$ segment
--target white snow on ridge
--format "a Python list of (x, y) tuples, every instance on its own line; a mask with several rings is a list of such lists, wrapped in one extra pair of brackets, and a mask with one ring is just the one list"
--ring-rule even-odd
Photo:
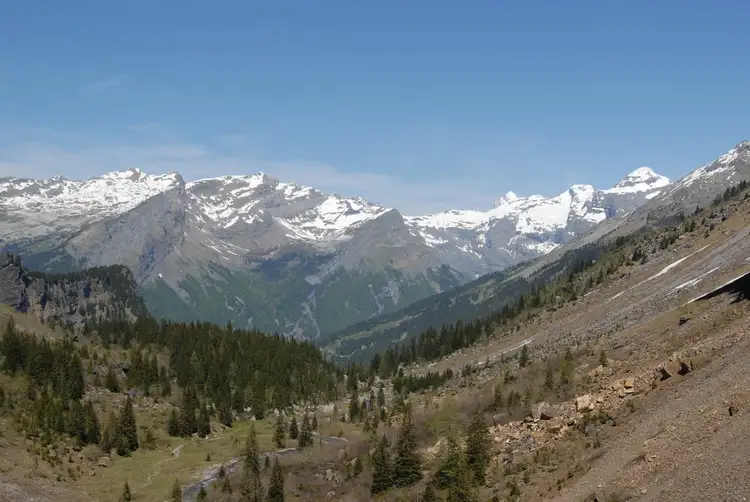
[(77, 181), (56, 177), (45, 180), (33, 180), (14, 178), (7, 179), (0, 183), (0, 207), (54, 214), (59, 218), (84, 214), (95, 216), (106, 216), (126, 212), (153, 196), (179, 186), (182, 182), (181, 177), (175, 173), (160, 175), (149, 175), (138, 169), (130, 169), (125, 171), (113, 172), (85, 181)]
[(642, 192), (664, 187), (672, 183), (669, 179), (656, 173), (651, 169), (647, 167), (641, 167), (628, 174), (625, 178), (613, 187), (602, 192), (604, 193), (617, 194)]

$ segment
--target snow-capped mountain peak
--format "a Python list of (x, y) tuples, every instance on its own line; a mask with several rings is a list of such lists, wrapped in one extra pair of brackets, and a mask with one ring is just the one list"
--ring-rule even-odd
[(291, 183), (284, 183), (262, 172), (246, 176), (227, 176), (199, 180), (187, 184), (187, 189), (195, 199), (205, 220), (210, 220), (226, 229), (233, 228), (240, 230), (239, 225), (272, 221), (282, 226), (287, 237), (294, 240), (317, 242), (339, 238), (351, 229), (388, 211), (388, 209), (360, 198), (347, 198), (333, 194), (326, 194), (312, 188)]
[[(61, 176), (40, 180), (10, 177), (0, 179), (0, 210), (13, 211), (21, 211), (36, 215), (38, 223), (29, 233), (47, 233), (80, 225), (82, 221), (93, 221), (101, 218), (124, 213), (157, 194), (175, 188), (183, 186), (184, 182), (179, 174), (149, 175), (138, 169), (129, 169), (122, 171), (115, 171), (84, 181), (70, 180)], [(25, 233), (27, 229), (18, 229)]]
[(632, 172), (611, 188), (603, 191), (604, 193), (617, 194), (645, 192), (662, 188), (670, 184), (672, 182), (666, 177), (658, 174), (648, 167), (640, 167)]

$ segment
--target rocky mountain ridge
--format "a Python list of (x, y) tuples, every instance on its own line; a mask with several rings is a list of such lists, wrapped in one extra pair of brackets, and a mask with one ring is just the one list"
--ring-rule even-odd
[(40, 322), (51, 325), (55, 324), (69, 328), (82, 328), (87, 322), (94, 323), (100, 320), (110, 320), (123, 318), (132, 319), (146, 312), (145, 306), (136, 293), (137, 284), (129, 270), (122, 266), (111, 266), (60, 275), (52, 275), (30, 272), (22, 265), (20, 257), (9, 254), (0, 257), (0, 303), (13, 307), (17, 312), (33, 314)]
[(282, 182), (262, 173), (246, 176), (229, 176), (185, 182), (179, 174), (153, 176), (134, 169), (79, 182), (57, 177), (48, 180), (0, 179), (0, 249), (21, 253), (33, 269), (60, 272), (121, 263), (131, 269), (153, 314), (182, 320), (205, 319), (223, 324), (229, 319), (238, 326), (252, 325), (265, 330), (314, 338), (379, 315), (388, 314), (438, 292), (446, 291), (485, 273), (497, 271), (555, 249), (608, 218), (621, 217), (661, 191), (670, 181), (642, 167), (608, 190), (597, 190), (588, 185), (576, 185), (553, 199), (540, 196), (518, 197), (510, 192), (489, 211), (451, 211), (422, 217), (405, 217), (395, 210), (357, 198), (324, 193), (312, 188)]
[[(740, 182), (750, 180), (750, 142), (742, 142), (715, 160), (698, 168), (672, 183), (651, 194), (644, 204), (620, 218), (607, 219), (576, 238), (535, 259), (504, 270), (483, 276), (471, 282), (416, 303), (398, 311), (362, 322), (326, 337), (323, 344), (329, 352), (343, 358), (360, 357), (384, 350), (391, 344), (429, 328), (438, 328), (460, 321), (465, 322), (497, 311), (523, 293), (530, 291), (532, 285), (545, 283), (569, 266), (583, 259), (596, 259), (596, 250), (621, 237), (629, 235), (647, 227), (662, 227), (679, 223), (684, 216), (692, 214), (697, 207), (712, 208), (714, 204), (723, 200), (731, 188), (737, 188)], [(711, 209), (706, 224), (718, 225), (727, 214)]]

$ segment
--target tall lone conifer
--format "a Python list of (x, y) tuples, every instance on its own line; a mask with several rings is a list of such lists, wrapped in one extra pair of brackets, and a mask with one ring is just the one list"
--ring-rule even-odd
[(283, 417), (280, 413), (275, 424), (274, 434), (273, 438), (277, 448), (281, 449), (285, 447), (285, 430)]
[(372, 459), (373, 468), (372, 481), (370, 489), (372, 495), (384, 492), (391, 488), (394, 483), (394, 476), (392, 460), (391, 461), (390, 444), (384, 434), (378, 444)]
[(473, 477), (474, 482), (478, 485), (484, 485), (486, 477), (485, 473), (490, 461), (490, 451), (489, 453), (490, 442), (489, 433), (481, 413), (478, 409), (473, 415), (468, 432), (466, 458), (467, 456), (467, 467)]
[(272, 471), (266, 498), (266, 502), (284, 502), (284, 476), (277, 457), (274, 463), (273, 469)]
[(407, 403), (403, 417), (403, 427), (396, 446), (395, 464), (394, 479), (396, 486), (403, 487), (410, 486), (418, 482), (422, 479), (422, 463), (417, 448), (417, 443), (414, 431), (414, 424), (411, 409), (411, 405)]

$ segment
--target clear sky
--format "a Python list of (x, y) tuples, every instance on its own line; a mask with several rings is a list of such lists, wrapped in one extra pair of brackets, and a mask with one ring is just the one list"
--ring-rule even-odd
[(484, 209), (505, 193), (556, 195), (575, 182), (607, 187), (643, 164), (673, 179), (718, 156), (741, 140), (750, 139), (750, 28), (750, 2), (726, 0), (417, 1), (287, 0), (259, 1), (84, 0), (0, 1), (0, 175), (87, 177), (122, 168), (139, 167), (149, 172), (180, 171), (186, 179), (264, 171), (282, 178), (349, 195), (360, 195), (412, 214), (458, 207)]

